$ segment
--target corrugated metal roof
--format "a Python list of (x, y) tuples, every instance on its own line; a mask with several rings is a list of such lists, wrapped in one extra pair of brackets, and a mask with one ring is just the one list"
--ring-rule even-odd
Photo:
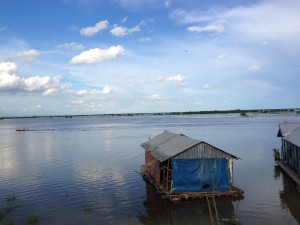
[(299, 147), (300, 147), (300, 126), (298, 129), (294, 130), (286, 135), (285, 135), (283, 139), (290, 142)]
[[(201, 143), (202, 143), (202, 141), (196, 140), (186, 136), (182, 134), (178, 134), (172, 133), (168, 131), (166, 131), (161, 134), (146, 142), (141, 144), (142, 147), (148, 151), (151, 151), (151, 155), (153, 156), (161, 162), (162, 162), (179, 154)], [(221, 151), (226, 154), (227, 154), (232, 157), (238, 159), (238, 158), (224, 151), (219, 149), (212, 146), (214, 150)]]
[(188, 137), (182, 134), (177, 134), (169, 132), (170, 131), (165, 131), (165, 132), (142, 144), (141, 145), (144, 149), (152, 151), (151, 152), (151, 154), (161, 162), (166, 160), (197, 144), (202, 142)]
[(176, 159), (200, 159), (221, 158), (225, 158), (229, 159), (230, 158), (239, 159), (239, 158), (228, 153), (205, 142), (202, 142), (181, 153), (171, 158)]
[(300, 128), (300, 122), (290, 122), (286, 121), (284, 122), (279, 124), (279, 130), (277, 136), (279, 137), (283, 137), (287, 135), (297, 129)]

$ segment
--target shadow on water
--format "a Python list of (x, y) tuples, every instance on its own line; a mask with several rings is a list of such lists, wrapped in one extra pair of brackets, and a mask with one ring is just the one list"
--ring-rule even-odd
[[(145, 214), (140, 213), (137, 217), (140, 223), (145, 225), (156, 224), (180, 225), (184, 225), (188, 224), (191, 225), (195, 224), (199, 225), (199, 224), (203, 225), (220, 224), (224, 225), (229, 224), (241, 224), (235, 217), (235, 210), (233, 204), (233, 200), (230, 198), (216, 199), (217, 215), (215, 211), (212, 203), (210, 207), (211, 209), (211, 215), (206, 199), (182, 200), (179, 202), (172, 202), (167, 199), (162, 199), (160, 195), (157, 193), (155, 188), (150, 183), (146, 183), (146, 195), (147, 197), (143, 204), (145, 208)], [(212, 223), (211, 216), (212, 215), (214, 223)], [(219, 219), (219, 223), (217, 223), (217, 216)]]
[(279, 192), (279, 195), (282, 209), (283, 208), (288, 208), (292, 215), (299, 224), (300, 224), (300, 216), (299, 212), (300, 206), (300, 193), (296, 185), (292, 179), (286, 174), (280, 170), (279, 166), (275, 166), (274, 171), (274, 176), (276, 179), (282, 177), (283, 186), (283, 190)]

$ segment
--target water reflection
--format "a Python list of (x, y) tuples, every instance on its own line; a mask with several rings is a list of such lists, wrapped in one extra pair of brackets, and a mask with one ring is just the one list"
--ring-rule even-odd
[[(12, 175), (17, 176), (17, 172), (19, 171), (19, 165), (17, 161), (16, 163), (16, 152), (11, 150), (9, 147), (6, 147), (1, 149), (0, 167), (1, 175), (2, 176), (4, 177), (7, 176), (7, 178), (12, 178)], [(15, 171), (15, 173), (12, 172)]]
[(281, 173), (281, 172), (280, 168), (276, 166), (274, 170), (274, 174), (280, 174), (282, 177), (283, 187), (283, 191), (280, 191), (279, 194), (281, 203), (281, 207), (284, 209), (289, 209), (290, 212), (295, 219), (300, 225), (300, 216), (299, 212), (300, 206), (300, 193), (297, 189), (296, 185), (285, 173)]
[(201, 225), (209, 225), (213, 224), (211, 217), (213, 218), (214, 224), (218, 224), (216, 219), (219, 218), (219, 222), (225, 225), (228, 224), (232, 224), (232, 222), (236, 220), (234, 211), (233, 200), (229, 198), (216, 199), (216, 203), (217, 213), (216, 213), (212, 204), (211, 205), (211, 214), (206, 199), (201, 199), (176, 202), (172, 202), (166, 199), (162, 199), (157, 193), (155, 189), (151, 183), (146, 183), (146, 199), (143, 203), (146, 211), (145, 214), (140, 213), (137, 217), (141, 223), (146, 225), (153, 224), (186, 225), (184, 224), (199, 225), (201, 222)]

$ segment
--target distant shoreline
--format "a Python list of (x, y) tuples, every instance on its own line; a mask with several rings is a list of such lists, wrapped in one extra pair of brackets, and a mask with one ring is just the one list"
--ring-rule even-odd
[(62, 118), (60, 117), (69, 118), (77, 117), (96, 116), (113, 116), (140, 116), (151, 115), (155, 116), (164, 115), (187, 115), (208, 114), (223, 114), (238, 113), (242, 116), (248, 116), (248, 113), (266, 114), (267, 113), (271, 114), (286, 113), (295, 113), (300, 114), (300, 108), (289, 108), (287, 109), (253, 109), (243, 110), (239, 109), (231, 110), (222, 110), (200, 111), (196, 111), (174, 112), (170, 112), (148, 113), (117, 113), (103, 114), (99, 114), (67, 115), (59, 115), (37, 116), (24, 116), (0, 117), (0, 120), (7, 119), (11, 119), (32, 118)]

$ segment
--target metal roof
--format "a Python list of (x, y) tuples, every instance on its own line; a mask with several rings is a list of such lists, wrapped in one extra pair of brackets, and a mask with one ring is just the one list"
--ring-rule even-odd
[(279, 130), (277, 136), (280, 137), (284, 137), (297, 129), (300, 128), (300, 122), (290, 122), (286, 121), (284, 122), (279, 124)]
[(287, 141), (292, 143), (297, 146), (300, 147), (300, 126), (298, 129), (294, 130), (286, 135), (285, 135), (283, 139)]
[[(141, 145), (145, 150), (150, 151), (152, 156), (153, 156), (161, 162), (162, 162), (179, 154), (203, 142), (203, 141), (196, 140), (182, 134), (178, 134), (172, 133), (168, 131), (164, 131), (163, 133), (146, 142), (142, 143)], [(229, 154), (222, 150), (214, 147), (212, 146), (215, 150), (221, 151), (233, 157), (234, 158), (238, 159), (238, 158), (230, 154)]]

